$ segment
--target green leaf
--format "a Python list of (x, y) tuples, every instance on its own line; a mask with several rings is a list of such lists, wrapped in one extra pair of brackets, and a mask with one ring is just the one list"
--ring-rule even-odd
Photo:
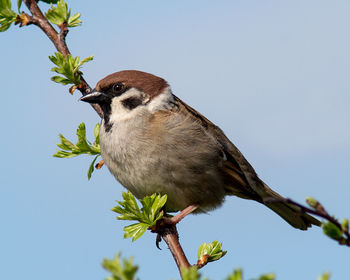
[(131, 212), (129, 212), (122, 207), (118, 206), (115, 207), (111, 210), (117, 213), (121, 214), (123, 215), (117, 216), (118, 221), (119, 220), (139, 220), (140, 217), (136, 214)]
[(59, 0), (61, 1), (56, 1), (56, 6), (51, 5), (51, 7), (45, 14), (46, 18), (52, 23), (58, 25), (58, 26), (64, 23), (66, 23), (68, 28), (69, 27), (75, 27), (81, 25), (82, 21), (79, 19), (81, 15), (78, 13), (74, 14), (72, 17), (70, 16), (71, 12), (64, 0)]
[(146, 218), (146, 222), (148, 222), (151, 226), (155, 224), (155, 223), (160, 217), (158, 219), (158, 214), (163, 215), (159, 212), (166, 202), (167, 198), (167, 195), (161, 196), (158, 194), (154, 194), (151, 196), (145, 197), (145, 198), (141, 200), (142, 205), (143, 205), (142, 209), (144, 213), (144, 217)]
[(77, 130), (78, 141), (75, 145), (61, 134), (59, 134), (60, 142), (56, 145), (62, 150), (59, 150), (52, 156), (60, 158), (71, 158), (82, 154), (95, 155), (94, 159), (90, 165), (88, 171), (88, 179), (90, 179), (92, 174), (94, 170), (94, 164), (96, 160), (100, 154), (100, 146), (95, 137), (99, 138), (99, 130), (96, 130), (96, 124), (94, 131), (95, 141), (92, 145), (87, 141), (86, 136), (86, 128), (84, 123), (81, 123)]
[(77, 13), (71, 17), (69, 17), (67, 23), (67, 27), (75, 27), (81, 25), (82, 21), (79, 19), (81, 15), (80, 13)]
[(57, 5), (55, 6), (51, 5), (51, 7), (45, 14), (46, 18), (52, 23), (58, 25), (63, 24), (61, 23), (67, 22), (68, 16), (68, 9), (67, 4), (63, 1), (65, 0), (59, 0), (61, 1), (57, 1)]
[(90, 56), (84, 59), (79, 63), (78, 62), (78, 66), (80, 66), (87, 62), (91, 61), (92, 59), (93, 61), (93, 56)]
[(17, 15), (11, 8), (11, 1), (9, 0), (0, 0), (0, 32), (3, 32), (7, 30), (16, 19)]
[(55, 144), (60, 148), (63, 149), (67, 149), (67, 148), (64, 144), (60, 143), (59, 144)]
[(234, 272), (227, 277), (226, 280), (243, 280), (243, 273), (241, 269), (235, 269)]
[(129, 238), (131, 237), (133, 242), (135, 241), (143, 235), (149, 227), (149, 225), (144, 223), (138, 223), (124, 227), (125, 235), (124, 233), (124, 238)]
[(98, 154), (91, 163), (89, 167), (87, 177), (88, 175), (88, 179), (89, 181), (94, 170), (94, 166), (96, 161), (99, 156)]
[(65, 150), (72, 150), (77, 148), (73, 143), (68, 140), (61, 134), (59, 134), (59, 139), (60, 137), (61, 142), (64, 147)]
[(139, 207), (138, 206), (135, 198), (132, 194), (132, 193), (128, 191), (129, 192), (123, 192), (122, 196), (125, 201), (130, 207), (130, 209), (132, 209), (136, 211), (139, 211)]
[(78, 128), (77, 131), (78, 141), (76, 144), (77, 147), (82, 151), (87, 152), (91, 152), (91, 150), (89, 144), (87, 143), (86, 136), (86, 128), (84, 123), (81, 123)]
[(18, 13), (19, 11), (20, 13), (20, 10), (22, 3), (23, 0), (17, 0)]
[(124, 238), (132, 237), (132, 241), (134, 241), (144, 234), (147, 229), (155, 225), (157, 221), (163, 217), (163, 211), (161, 211), (166, 202), (167, 197), (166, 195), (162, 196), (159, 194), (154, 194), (150, 196), (146, 196), (141, 200), (142, 208), (140, 209), (134, 196), (129, 192), (123, 192), (123, 201), (117, 201), (118, 205), (111, 210), (121, 215), (116, 218), (120, 220), (125, 220), (138, 221), (138, 223), (125, 227), (124, 230), (125, 231)]
[(142, 214), (139, 207), (138, 206), (135, 197), (130, 193), (132, 192), (123, 192), (123, 197), (124, 201), (118, 202), (120, 201), (117, 201), (118, 203), (121, 207), (118, 206), (113, 208), (112, 211), (123, 215), (117, 217), (117, 219), (124, 220), (136, 220), (141, 221), (142, 219)]
[(209, 262), (217, 261), (218, 260), (224, 256), (226, 255), (227, 251), (223, 251), (222, 248), (222, 244), (215, 240), (211, 243), (207, 244), (208, 243), (204, 243), (199, 247), (198, 252), (198, 259), (202, 259), (200, 258), (204, 255), (208, 255), (209, 256), (208, 261)]
[(337, 240), (341, 239), (343, 234), (341, 230), (334, 224), (330, 222), (326, 222), (328, 223), (323, 223), (322, 226), (324, 234), (328, 236), (333, 239)]
[(181, 275), (183, 280), (199, 280), (201, 279), (201, 275), (198, 271), (198, 268), (194, 266), (189, 267), (191, 268), (181, 268)]
[(0, 0), (0, 12), (3, 12), (5, 10), (11, 10), (11, 7), (12, 5), (10, 0)]
[(71, 84), (71, 81), (68, 79), (58, 76), (55, 76), (51, 77), (51, 80), (57, 83), (60, 83), (64, 85)]
[(83, 64), (93, 59), (93, 56), (88, 57), (80, 61), (79, 56), (73, 58), (71, 54), (69, 54), (64, 58), (62, 54), (58, 52), (53, 56), (49, 56), (49, 59), (58, 67), (54, 67), (50, 70), (64, 76), (64, 77), (57, 76), (53, 76), (51, 79), (55, 82), (65, 85), (69, 84), (80, 85), (80, 82), (82, 74), (80, 70)]
[(0, 32), (3, 32), (7, 30), (15, 20), (16, 19), (4, 21), (3, 22), (0, 18)]
[(95, 144), (98, 145), (100, 144), (99, 140), (100, 124), (101, 123), (97, 123), (95, 126), (94, 130)]
[(119, 252), (113, 260), (108, 259), (104, 259), (102, 265), (104, 268), (112, 274), (112, 276), (107, 278), (106, 280), (134, 280), (138, 269), (138, 266), (133, 264), (133, 258), (126, 259), (124, 258), (121, 262), (120, 258), (120, 254)]
[(78, 154), (71, 153), (66, 151), (59, 151), (59, 150), (52, 156), (60, 158), (71, 158), (77, 156)]

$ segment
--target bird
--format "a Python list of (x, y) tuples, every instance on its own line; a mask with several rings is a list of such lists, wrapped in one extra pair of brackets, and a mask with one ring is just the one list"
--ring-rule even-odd
[(165, 206), (166, 212), (184, 211), (189, 208), (188, 213), (205, 213), (222, 205), (227, 196), (234, 196), (258, 202), (266, 206), (276, 213), (294, 228), (305, 230), (314, 225), (320, 226), (320, 222), (315, 218), (301, 211), (297, 206), (290, 203), (261, 180), (251, 165), (239, 150), (227, 137), (221, 129), (196, 110), (174, 95), (167, 81), (162, 78), (149, 73), (135, 70), (123, 70), (109, 75), (99, 81), (94, 89), (79, 100), (99, 105), (104, 113), (101, 121), (99, 138), (102, 158), (110, 171), (119, 182), (135, 196), (139, 199), (155, 193), (168, 196)]

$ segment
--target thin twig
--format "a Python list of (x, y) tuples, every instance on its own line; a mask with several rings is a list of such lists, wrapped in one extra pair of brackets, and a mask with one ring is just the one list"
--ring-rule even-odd
[(207, 254), (203, 254), (205, 255), (202, 255), (195, 265), (199, 269), (203, 267), (208, 264), (209, 258), (210, 256)]
[(24, 12), (20, 12), (22, 13), (17, 15), (14, 24), (15, 22), (15, 25), (19, 24), (20, 28), (21, 27), (29, 25), (34, 24), (33, 17)]
[(180, 244), (177, 230), (176, 225), (170, 224), (166, 224), (159, 228), (157, 232), (163, 239), (166, 243), (171, 252), (179, 270), (179, 271), (181, 275), (181, 269), (183, 268), (187, 268), (191, 267), (190, 263), (189, 263), (185, 254)]
[(66, 21), (65, 23), (64, 21), (63, 23), (59, 25), (60, 30), (59, 35), (59, 39), (60, 41), (64, 41), (65, 43), (65, 39), (69, 31), (67, 25)]
[[(30, 17), (30, 24), (33, 24), (39, 27), (48, 37), (52, 42), (58, 51), (65, 57), (70, 53), (66, 43), (65, 38), (68, 32), (67, 25), (60, 27), (60, 33), (57, 32), (42, 13), (35, 0), (24, 0), (24, 2), (30, 11), (32, 16), (27, 15)], [(81, 83), (78, 87), (79, 91), (81, 92), (83, 96), (87, 94), (91, 91), (91, 88), (82, 76), (81, 79)], [(101, 118), (103, 117), (103, 112), (101, 108), (98, 104), (90, 104)]]
[(68, 55), (70, 53), (66, 44), (65, 40), (61, 41), (59, 37), (57, 32), (42, 13), (35, 0), (24, 0), (24, 2), (30, 11), (32, 15), (35, 26), (36, 25), (46, 34), (55, 46), (58, 51), (63, 54), (64, 57)]
[[(181, 268), (187, 268), (191, 267), (183, 250), (179, 242), (179, 238), (177, 229), (176, 225), (185, 217), (197, 209), (199, 207), (196, 205), (190, 205), (183, 210), (175, 216), (170, 218), (166, 216), (165, 212), (162, 219), (158, 221), (154, 228), (151, 229), (151, 231), (157, 233), (156, 244), (157, 248), (160, 249), (159, 244), (162, 238), (168, 246), (171, 252), (181, 274)], [(197, 264), (193, 265), (201, 268), (207, 264), (207, 260), (202, 262), (202, 260), (198, 260)]]
[(101, 160), (100, 162), (95, 165), (96, 170), (97, 169), (101, 169), (104, 164), (104, 160)]

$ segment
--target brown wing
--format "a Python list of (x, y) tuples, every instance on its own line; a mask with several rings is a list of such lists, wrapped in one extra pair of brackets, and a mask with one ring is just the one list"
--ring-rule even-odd
[(178, 109), (192, 118), (195, 122), (200, 122), (202, 126), (211, 136), (215, 138), (219, 145), (220, 145), (223, 159), (223, 164), (222, 168), (225, 184), (225, 188), (228, 195), (235, 195), (247, 199), (253, 199), (262, 202), (260, 196), (251, 188), (243, 170), (242, 171), (241, 165), (248, 164), (247, 170), (251, 169), (252, 177), (256, 176), (256, 180), (259, 180), (254, 170), (239, 151), (230, 141), (225, 135), (220, 128), (215, 125), (205, 117), (175, 96), (175, 103)]

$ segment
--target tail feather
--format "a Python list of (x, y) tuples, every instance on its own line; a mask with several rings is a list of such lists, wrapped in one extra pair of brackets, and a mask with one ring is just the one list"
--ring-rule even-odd
[(299, 207), (292, 205), (289, 204), (285, 202), (274, 202), (270, 203), (263, 203), (280, 216), (293, 227), (303, 230), (306, 230), (313, 225), (319, 226), (322, 224), (317, 219), (305, 213), (301, 213)]
[(293, 227), (303, 230), (306, 230), (313, 225), (320, 226), (321, 222), (307, 213), (303, 213), (299, 207), (290, 203), (284, 201), (283, 202), (284, 198), (272, 190), (264, 183), (267, 195), (267, 196), (263, 198), (263, 203), (272, 210), (280, 216)]

